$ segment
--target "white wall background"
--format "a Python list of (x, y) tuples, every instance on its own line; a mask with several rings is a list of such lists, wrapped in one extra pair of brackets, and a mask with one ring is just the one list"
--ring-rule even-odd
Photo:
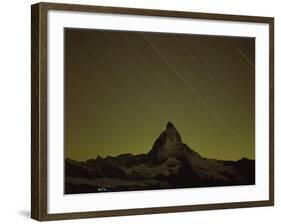
[[(30, 214), (30, 5), (37, 2), (29, 0), (1, 1), (0, 19), (0, 142), (0, 223), (37, 223), (29, 218)], [(275, 22), (275, 114), (275, 153), (276, 203), (275, 207), (237, 209), (169, 214), (106, 218), (62, 221), (53, 223), (92, 223), (103, 224), (110, 223), (114, 224), (139, 223), (188, 223), (221, 224), (226, 223), (230, 224), (245, 223), (280, 223), (281, 215), (280, 190), (281, 178), (281, 154), (279, 150), (281, 146), (281, 122), (279, 114), (281, 114), (281, 91), (280, 64), (279, 64), (281, 48), (279, 41), (281, 37), (280, 29), (281, 27), (280, 0), (161, 0), (94, 0), (66, 1), (55, 0), (59, 2), (114, 6), (149, 8), (158, 9), (192, 11), (263, 16), (275, 16)]]

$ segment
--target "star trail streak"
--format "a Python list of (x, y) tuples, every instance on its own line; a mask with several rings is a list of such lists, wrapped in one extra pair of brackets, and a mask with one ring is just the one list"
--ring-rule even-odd
[(255, 69), (255, 66), (249, 59), (241, 50), (242, 49), (237, 49), (238, 51), (241, 55), (251, 66), (251, 67)]

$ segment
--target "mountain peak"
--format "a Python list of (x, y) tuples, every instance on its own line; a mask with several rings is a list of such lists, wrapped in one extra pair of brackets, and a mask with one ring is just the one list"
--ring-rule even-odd
[(166, 129), (176, 129), (172, 122), (169, 121), (166, 126)]
[(172, 122), (169, 121), (166, 126), (166, 130), (164, 132), (168, 135), (165, 137), (170, 138), (172, 138), (178, 142), (181, 142), (181, 137), (178, 131), (175, 126), (174, 126)]
[(154, 143), (152, 149), (149, 151), (148, 156), (154, 161), (162, 162), (169, 158), (174, 157), (180, 157), (189, 158), (200, 157), (200, 155), (194, 151), (192, 149), (182, 142), (180, 133), (178, 131), (175, 127), (172, 122), (169, 121), (166, 126), (166, 130), (163, 131)]
[(154, 143), (153, 147), (152, 148), (149, 153), (152, 157), (157, 158), (157, 160), (162, 160), (174, 155), (175, 155), (179, 148), (181, 148), (182, 144), (181, 137), (179, 133), (173, 124), (173, 123), (169, 121), (166, 126), (166, 130), (163, 131)]

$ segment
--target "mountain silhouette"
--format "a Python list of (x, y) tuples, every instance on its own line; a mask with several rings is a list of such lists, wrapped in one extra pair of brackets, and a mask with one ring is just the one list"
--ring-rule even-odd
[(228, 161), (204, 158), (183, 142), (179, 133), (175, 126), (170, 122), (168, 122), (165, 129), (156, 140), (147, 154), (140, 154), (136, 155), (128, 154), (122, 154), (116, 157), (108, 156), (104, 158), (99, 156), (95, 159), (91, 159), (82, 162), (69, 159), (65, 159), (65, 194), (83, 193), (106, 192), (140, 190), (204, 187), (246, 185), (255, 184), (255, 161), (246, 158), (242, 158), (237, 161)]

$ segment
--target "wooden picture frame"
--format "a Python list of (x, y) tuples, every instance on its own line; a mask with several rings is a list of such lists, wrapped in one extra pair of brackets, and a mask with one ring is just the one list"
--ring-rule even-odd
[[(32, 125), (31, 166), (31, 187), (31, 218), (41, 221), (67, 219), (75, 219), (101, 217), (133, 215), (163, 213), (221, 209), (249, 207), (270, 206), (274, 206), (274, 18), (268, 17), (249, 16), (214, 14), (177, 11), (169, 11), (129, 8), (123, 8), (83, 5), (62, 4), (52, 3), (39, 3), (31, 6), (31, 39), (32, 43), (31, 50), (31, 57), (32, 61), (31, 66), (32, 87), (31, 96)], [(269, 69), (269, 114), (269, 167), (268, 200), (244, 201), (240, 202), (218, 203), (190, 205), (172, 206), (137, 208), (95, 211), (70, 212), (60, 213), (48, 213), (48, 206), (48, 127), (48, 100), (47, 96), (48, 88), (48, 57), (47, 53), (48, 45), (48, 14), (49, 10), (56, 11), (79, 12), (129, 15), (174, 18), (183, 18), (216, 21), (242, 22), (250, 23), (267, 24), (269, 27)]]

